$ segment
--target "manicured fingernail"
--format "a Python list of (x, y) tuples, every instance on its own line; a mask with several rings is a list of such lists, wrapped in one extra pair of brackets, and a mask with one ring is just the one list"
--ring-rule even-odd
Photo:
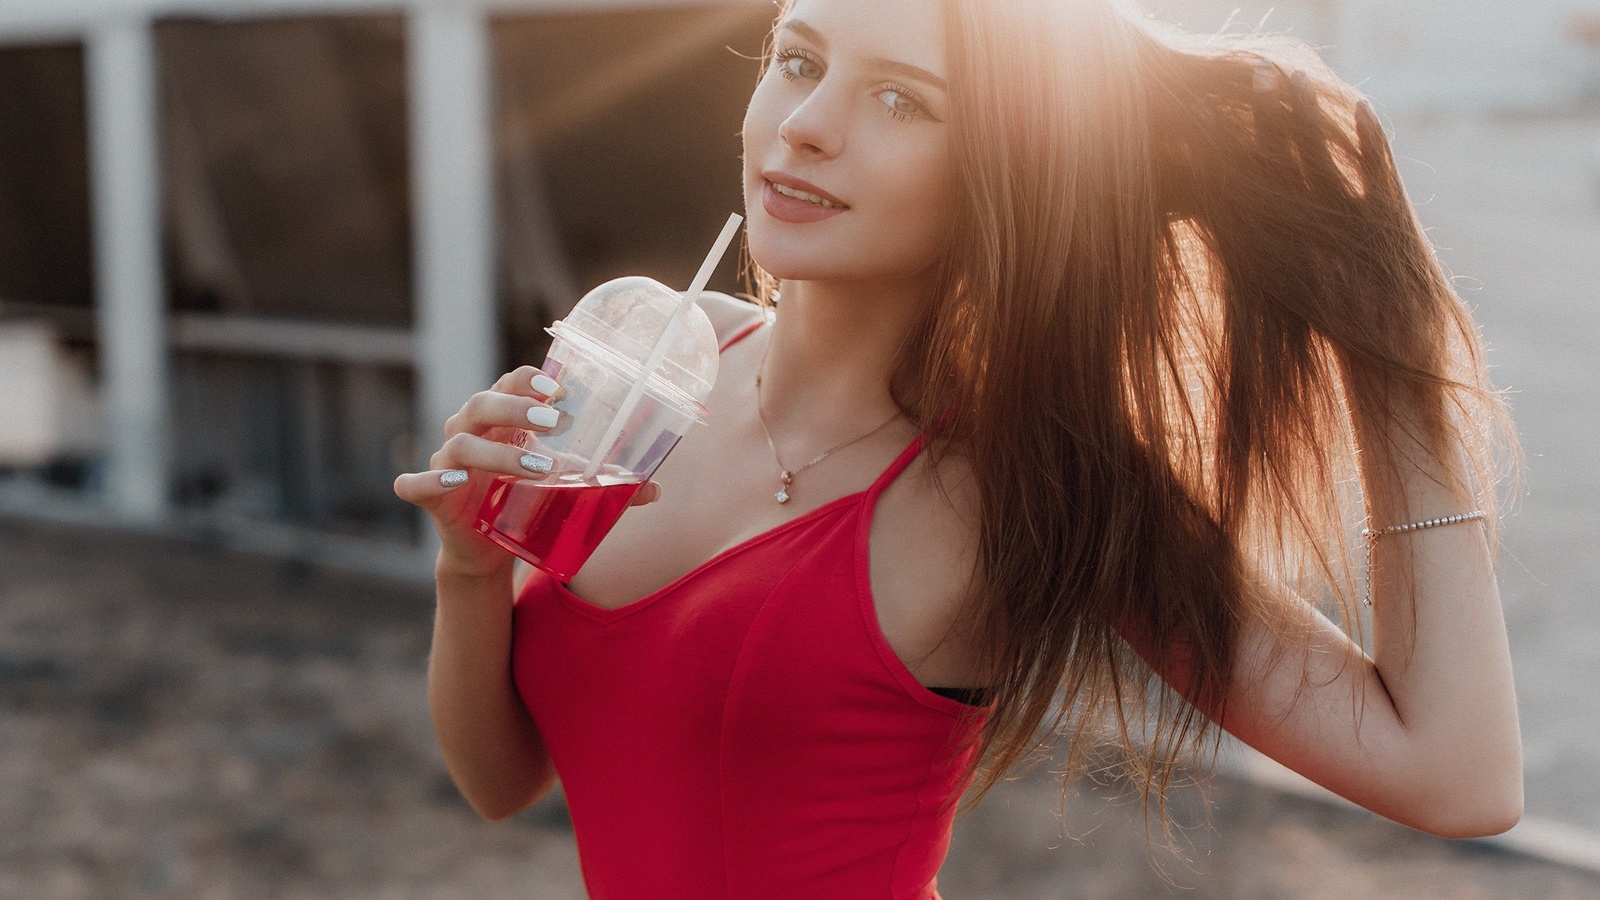
[(542, 373), (534, 376), (531, 380), (531, 386), (533, 390), (548, 397), (554, 396), (559, 388), (559, 384), (553, 379)]
[(539, 454), (530, 453), (520, 456), (519, 465), (524, 469), (532, 473), (543, 475), (551, 472), (553, 468), (553, 459)]
[(543, 405), (531, 407), (527, 414), (528, 421), (535, 426), (543, 428), (553, 428), (559, 420), (559, 410)]
[(467, 483), (469, 479), (469, 473), (464, 470), (451, 470), (442, 473), (439, 478), (441, 486), (450, 489), (457, 488)]

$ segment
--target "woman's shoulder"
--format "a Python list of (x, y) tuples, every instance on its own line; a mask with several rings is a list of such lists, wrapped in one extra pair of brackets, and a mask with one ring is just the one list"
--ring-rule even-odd
[(981, 684), (975, 649), (965, 636), (951, 632), (963, 609), (978, 562), (978, 487), (970, 460), (951, 452), (934, 461), (925, 453), (883, 494), (873, 528), (871, 583), (880, 623), (892, 646), (919, 680), (930, 685), (972, 687)]
[(919, 454), (904, 474), (893, 483), (880, 500), (879, 515), (885, 519), (886, 533), (893, 534), (885, 543), (886, 555), (904, 564), (905, 575), (925, 590), (940, 585), (964, 585), (977, 560), (978, 529), (981, 506), (979, 487), (970, 459), (952, 451), (937, 456), (924, 452)]
[(967, 543), (975, 539), (981, 500), (976, 473), (970, 458), (956, 448), (944, 448), (944, 452), (934, 454), (926, 451), (919, 454), (905, 481), (907, 505), (922, 512), (925, 527), (937, 530), (946, 540)]
[(762, 319), (766, 314), (764, 308), (750, 300), (715, 291), (704, 291), (697, 302), (713, 325), (720, 341), (725, 341), (736, 333), (739, 329)]

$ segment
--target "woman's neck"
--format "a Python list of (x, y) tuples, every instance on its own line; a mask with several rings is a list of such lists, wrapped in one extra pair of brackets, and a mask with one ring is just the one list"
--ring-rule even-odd
[(898, 353), (927, 300), (925, 285), (903, 282), (842, 285), (830, 282), (785, 282), (763, 369), (761, 392), (763, 414), (774, 430), (781, 433), (812, 432), (831, 434), (844, 422), (878, 421), (895, 410), (889, 387)]

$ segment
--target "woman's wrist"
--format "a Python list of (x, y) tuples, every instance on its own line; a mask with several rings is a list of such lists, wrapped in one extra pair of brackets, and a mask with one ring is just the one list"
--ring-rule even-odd
[(514, 562), (508, 554), (494, 554), (502, 559), (465, 558), (446, 549), (441, 549), (436, 559), (435, 578), (442, 584), (448, 582), (465, 586), (475, 584), (499, 586), (502, 582), (508, 584), (514, 568)]

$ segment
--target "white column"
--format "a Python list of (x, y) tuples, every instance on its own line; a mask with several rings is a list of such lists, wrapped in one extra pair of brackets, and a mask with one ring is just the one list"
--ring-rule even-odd
[(96, 290), (96, 323), (101, 365), (100, 387), (108, 432), (108, 499), (116, 513), (131, 519), (153, 520), (162, 517), (168, 505), (169, 385), (165, 294), (161, 250), (159, 128), (156, 56), (151, 22), (141, 16), (99, 21), (86, 32), (86, 82)]
[(440, 444), (442, 424), (472, 394), (491, 386), (498, 358), (491, 132), (492, 86), (488, 24), (485, 12), (476, 3), (438, 0), (416, 4), (408, 16), (407, 47), (413, 187), (414, 282), (417, 338), (418, 438), (424, 457)]

